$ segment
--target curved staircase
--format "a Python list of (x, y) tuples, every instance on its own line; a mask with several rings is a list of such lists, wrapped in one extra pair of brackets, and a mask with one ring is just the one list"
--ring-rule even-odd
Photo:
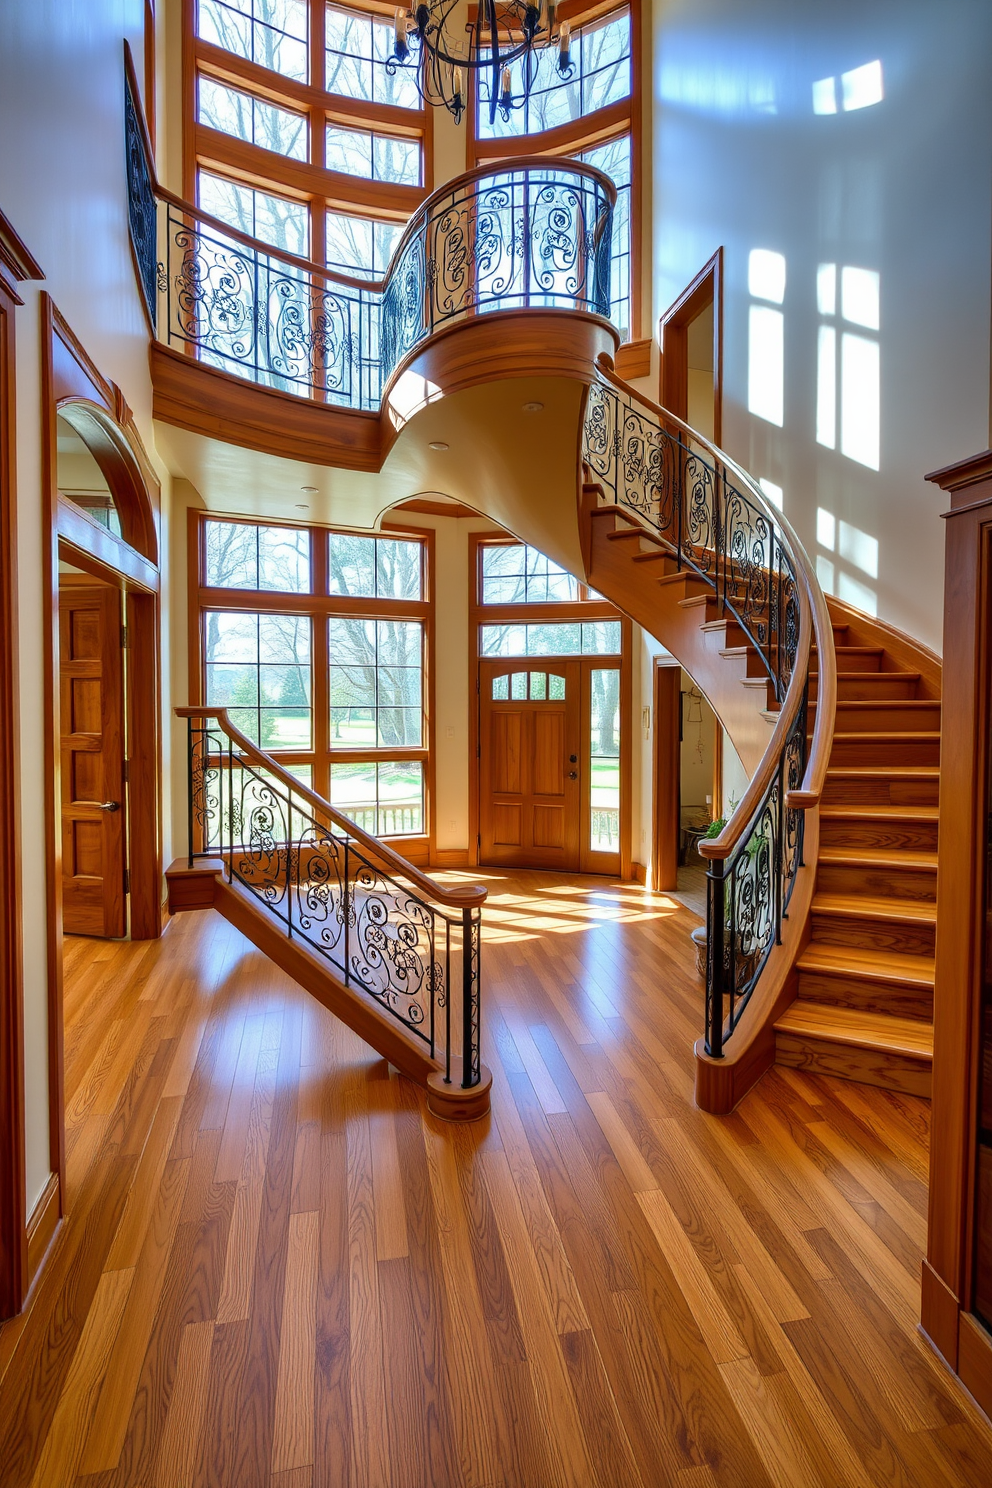
[[(697, 1100), (707, 1111), (728, 1112), (774, 1061), (916, 1093), (928, 1093), (933, 999), (940, 662), (905, 636), (832, 600), (829, 609), (796, 535), (747, 474), (718, 449), (618, 377), (605, 347), (616, 342), (603, 270), (613, 186), (590, 166), (523, 158), (511, 168), (521, 192), (505, 198), (506, 169), (472, 171), (432, 195), (411, 220), (384, 282), (359, 285), (237, 234), (238, 289), (251, 325), (269, 314), (254, 301), (252, 265), (276, 266), (301, 300), (348, 318), (355, 297), (382, 326), (381, 397), (351, 391), (363, 348), (343, 335), (332, 383), (318, 343), (299, 342), (300, 366), (281, 370), (273, 388), (228, 345), (205, 340), (212, 281), (199, 271), (229, 232), (191, 206), (168, 197), (170, 267), (153, 366), (156, 415), (201, 435), (344, 471), (350, 525), (376, 525), (397, 502), (434, 490), (482, 513), (578, 574), (664, 644), (706, 694), (752, 779), (744, 798), (718, 838), (707, 842), (710, 934), (705, 1035), (697, 1044)], [(446, 233), (457, 233), (458, 252), (475, 270), (460, 277), (458, 293), (439, 301), (433, 268), (450, 248)], [(558, 248), (566, 220), (582, 273), (545, 262), (553, 207)], [(518, 427), (520, 405), (545, 410), (546, 426)], [(503, 235), (501, 255), (493, 252), (494, 223)], [(328, 805), (313, 798), (310, 806), (323, 821)], [(504, 216), (492, 216), (493, 189)]]

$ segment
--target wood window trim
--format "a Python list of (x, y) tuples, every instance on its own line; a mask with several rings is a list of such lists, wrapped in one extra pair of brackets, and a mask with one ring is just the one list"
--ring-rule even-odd
[(680, 811), (681, 733), (680, 702), (682, 669), (676, 658), (656, 656), (653, 661), (652, 838), (651, 879), (649, 887), (656, 892), (676, 890), (680, 842)]
[[(183, 196), (195, 202), (197, 175), (200, 165), (261, 189), (307, 202), (310, 216), (310, 260), (323, 267), (326, 259), (324, 216), (329, 208), (404, 222), (433, 190), (433, 109), (410, 110), (332, 94), (309, 82), (302, 85), (200, 39), (196, 34), (196, 0), (183, 0), (182, 23)], [(197, 117), (197, 77), (202, 73), (267, 101), (308, 116), (309, 160), (302, 163), (200, 124)], [(376, 182), (325, 169), (325, 125), (337, 120), (421, 140), (423, 182), (420, 186)], [(318, 64), (323, 69), (326, 5), (320, 0), (309, 0), (309, 50), (311, 79)], [(343, 9), (380, 13), (377, 7), (354, 4)]]
[[(469, 722), (469, 829), (468, 866), (479, 867), (480, 802), (481, 774), (480, 696), (482, 663), (498, 660), (521, 664), (521, 669), (531, 669), (531, 663), (542, 666), (556, 660), (580, 661), (591, 666), (598, 661), (607, 668), (612, 662), (619, 665), (621, 730), (620, 753), (620, 878), (627, 881), (633, 877), (632, 848), (632, 780), (633, 622), (607, 601), (552, 602), (545, 604), (486, 605), (480, 602), (482, 578), (482, 547), (498, 543), (508, 546), (523, 545), (501, 528), (468, 533), (468, 608), (469, 622), (468, 669)], [(482, 656), (479, 641), (481, 623), (534, 623), (576, 620), (594, 621), (603, 619), (619, 620), (621, 627), (621, 649), (618, 657), (496, 658)], [(587, 839), (588, 804), (583, 804), (583, 845)], [(589, 856), (584, 846), (580, 850), (580, 861), (587, 861)]]
[[(205, 665), (203, 615), (208, 611), (306, 615), (312, 622), (312, 749), (278, 751), (276, 756), (285, 766), (310, 765), (312, 789), (328, 798), (331, 765), (371, 761), (418, 760), (423, 766), (425, 831), (388, 839), (409, 861), (421, 866), (434, 863), (436, 850), (435, 703), (436, 646), (435, 627), (435, 529), (399, 523), (382, 532), (358, 532), (324, 524), (231, 514), (190, 508), (187, 517), (187, 651), (189, 704), (202, 704), (205, 696)], [(329, 658), (326, 621), (331, 617), (416, 620), (423, 625), (424, 643), (423, 744), (392, 749), (363, 748), (342, 750), (330, 748)], [(210, 519), (242, 525), (286, 527), (311, 533), (311, 592), (303, 595), (246, 589), (212, 588), (205, 584), (205, 525)], [(329, 535), (344, 531), (353, 536), (408, 538), (422, 542), (422, 600), (385, 600), (329, 595), (327, 560)]]
[(631, 18), (631, 89), (628, 97), (582, 118), (541, 133), (500, 140), (480, 140), (476, 133), (476, 73), (469, 72), (466, 117), (466, 169), (528, 155), (573, 156), (629, 134), (631, 141), (630, 234), (630, 341), (641, 339), (643, 322), (643, 298), (642, 277), (644, 225), (641, 184), (643, 177), (644, 139), (642, 96), (643, 21), (640, 0), (619, 4), (614, 0), (590, 6), (579, 0), (566, 0), (558, 9), (558, 20), (566, 20), (576, 29), (627, 8)]

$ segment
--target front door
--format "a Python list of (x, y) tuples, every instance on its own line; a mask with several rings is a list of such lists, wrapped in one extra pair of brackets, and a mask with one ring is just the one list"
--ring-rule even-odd
[(121, 594), (111, 585), (63, 583), (59, 593), (63, 927), (67, 933), (119, 938), (126, 933), (125, 888), (124, 713)]
[(480, 861), (485, 864), (546, 868), (565, 872), (578, 870), (580, 851), (580, 707), (578, 662), (528, 660), (482, 662), (480, 673)]

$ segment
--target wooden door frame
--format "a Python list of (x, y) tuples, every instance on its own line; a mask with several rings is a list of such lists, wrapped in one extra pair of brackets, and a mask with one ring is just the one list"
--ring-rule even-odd
[(688, 422), (688, 327), (709, 305), (713, 306), (714, 332), (713, 359), (714, 423), (713, 443), (720, 447), (722, 440), (723, 334), (723, 250), (721, 246), (659, 319), (660, 369), (660, 401), (663, 407), (684, 421)]
[[(52, 1229), (65, 1212), (64, 1051), (62, 950), (59, 578), (59, 551), (76, 567), (125, 591), (128, 621), (129, 671), (153, 685), (126, 689), (125, 708), (130, 730), (128, 795), (130, 830), (126, 865), (130, 876), (130, 931), (132, 939), (155, 939), (162, 932), (161, 668), (159, 588), (160, 487), (120, 388), (104, 379), (47, 294), (41, 294), (42, 371), (43, 625), (44, 629), (46, 904), (47, 913), (50, 1179), (46, 1206)], [(118, 538), (57, 492), (57, 419), (60, 413), (81, 433), (97, 460), (115, 498), (125, 539)]]
[(652, 846), (650, 887), (656, 892), (677, 890), (680, 847), (681, 755), (681, 666), (674, 657), (655, 656), (653, 667), (653, 691), (654, 745), (652, 753)]
[(22, 913), (20, 862), (19, 709), (16, 482), (15, 325), (17, 310), (24, 305), (15, 285), (45, 278), (42, 271), (5, 216), (0, 212), (0, 730), (8, 746), (0, 752), (0, 1320), (20, 1312), (30, 1284), (29, 1233), (25, 1187), (24, 1026), (23, 1004)]

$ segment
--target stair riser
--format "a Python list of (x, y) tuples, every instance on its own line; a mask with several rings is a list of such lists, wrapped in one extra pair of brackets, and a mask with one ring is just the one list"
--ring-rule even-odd
[[(863, 652), (857, 651), (847, 653), (841, 648), (836, 651), (836, 670), (847, 672), (862, 672), (876, 674), (881, 670), (882, 653), (881, 649)], [(811, 653), (811, 669), (816, 669), (818, 658), (817, 648), (813, 647)]]
[[(837, 693), (839, 702), (872, 701), (904, 701), (916, 699), (916, 680), (905, 680), (894, 674), (875, 672), (855, 677), (838, 678)], [(818, 696), (818, 676), (810, 679), (810, 701), (815, 702)]]
[[(836, 707), (835, 728), (838, 732), (869, 732), (898, 733), (940, 732), (940, 702), (904, 703), (895, 702), (888, 706), (874, 706), (873, 702), (865, 703), (844, 702), (839, 700)], [(810, 708), (811, 719), (815, 717), (815, 708)]]
[(929, 1061), (917, 1060), (904, 1056), (859, 1049), (780, 1032), (776, 1037), (776, 1062), (811, 1073), (832, 1076), (872, 1085), (898, 1092), (930, 1098), (931, 1070)]
[(847, 739), (842, 736), (835, 738), (830, 758), (830, 765), (837, 768), (860, 766), (867, 767), (900, 766), (939, 766), (939, 740), (921, 740), (896, 734), (875, 740), (866, 740), (862, 738)]
[(937, 779), (901, 782), (884, 779), (835, 779), (827, 778), (823, 796), (823, 805), (883, 806), (894, 805), (937, 805), (939, 792)]
[(862, 1012), (914, 1019), (929, 1022), (933, 1019), (933, 992), (880, 982), (868, 982), (860, 979), (804, 972), (799, 972), (798, 1000), (854, 1009)]
[(895, 924), (871, 920), (818, 914), (814, 911), (812, 919), (812, 941), (816, 944), (825, 944), (933, 957), (935, 953), (935, 930), (933, 925)]
[(861, 895), (878, 898), (901, 898), (921, 900), (932, 903), (936, 901), (936, 870), (868, 866), (826, 863), (821, 860), (817, 872), (817, 891), (826, 894)]
[(820, 832), (821, 845), (827, 847), (844, 847), (894, 849), (935, 852), (937, 848), (937, 822), (897, 823), (878, 821), (837, 820), (821, 815)]

